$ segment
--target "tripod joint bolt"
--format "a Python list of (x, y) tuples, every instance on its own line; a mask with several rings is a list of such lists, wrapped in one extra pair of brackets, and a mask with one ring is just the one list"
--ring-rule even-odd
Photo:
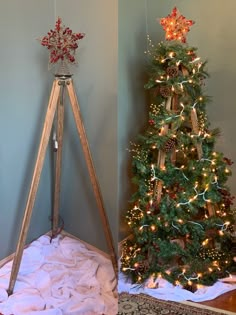
[(58, 80), (58, 85), (61, 86), (65, 86), (65, 84), (68, 85), (70, 85), (70, 80), (60, 80), (59, 82)]

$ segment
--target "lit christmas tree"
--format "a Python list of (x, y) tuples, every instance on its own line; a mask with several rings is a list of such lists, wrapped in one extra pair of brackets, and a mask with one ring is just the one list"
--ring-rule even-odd
[(133, 236), (124, 243), (121, 260), (121, 269), (133, 282), (142, 284), (150, 277), (163, 277), (172, 283), (194, 291), (198, 284), (211, 285), (219, 279), (230, 275), (235, 265), (232, 249), (232, 238), (234, 222), (233, 198), (226, 183), (231, 173), (229, 166), (233, 163), (222, 154), (214, 150), (216, 137), (219, 133), (218, 129), (210, 130), (210, 126), (206, 112), (206, 105), (209, 101), (209, 97), (204, 93), (204, 80), (209, 76), (205, 70), (206, 62), (201, 61), (197, 54), (197, 48), (186, 45), (186, 34), (194, 22), (179, 14), (178, 10), (174, 8), (171, 14), (161, 19), (160, 23), (166, 32), (166, 41), (154, 46), (149, 38), (150, 76), (145, 88), (152, 92), (152, 103), (149, 109), (149, 117), (147, 129), (132, 146), (133, 181), (137, 186), (137, 190), (132, 197), (132, 208), (126, 212), (126, 219)]

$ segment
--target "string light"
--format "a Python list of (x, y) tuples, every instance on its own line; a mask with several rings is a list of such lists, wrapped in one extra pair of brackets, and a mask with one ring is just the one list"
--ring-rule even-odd
[(202, 244), (204, 246), (206, 246), (208, 244), (209, 240), (210, 239), (207, 239), (203, 241)]
[(122, 270), (124, 271), (131, 270), (132, 271), (137, 270), (135, 268), (125, 267), (123, 267)]
[(187, 221), (190, 223), (198, 225), (204, 230), (203, 226), (201, 224), (194, 221)]
[(191, 280), (199, 280), (199, 279), (201, 275), (202, 274), (197, 274), (197, 276), (195, 277), (187, 277), (185, 274), (186, 271), (187, 270), (183, 269), (181, 274), (178, 275), (178, 277), (182, 276), (186, 279), (184, 280), (187, 280), (189, 285), (193, 285), (192, 284)]
[(202, 62), (201, 62), (199, 63), (198, 64), (198, 73), (202, 65)]
[(192, 107), (192, 109), (195, 109), (195, 107), (198, 103), (199, 102), (195, 102)]
[(156, 231), (156, 226), (155, 225), (151, 225), (151, 227), (150, 227), (152, 231)]
[(162, 180), (156, 176), (154, 164), (151, 165), (151, 170), (153, 174), (151, 178), (151, 181), (158, 180)]
[(184, 173), (182, 170), (185, 166), (183, 164), (180, 168), (176, 167), (175, 168), (175, 169), (180, 170), (184, 178), (189, 181), (189, 179)]
[(141, 248), (139, 248), (135, 250), (133, 254), (133, 258), (135, 258), (137, 256), (137, 252), (141, 251)]
[(230, 224), (230, 222), (228, 221), (222, 224), (216, 224), (216, 226), (220, 226), (221, 227), (221, 231), (226, 231), (227, 229)]
[[(229, 276), (231, 278), (233, 278), (231, 274), (226, 270), (226, 274), (227, 272)], [(229, 261), (225, 262), (228, 263), (228, 262)]]
[[(177, 205), (178, 208), (181, 205), (187, 205), (194, 201), (195, 200), (200, 196), (202, 196), (204, 201), (208, 202), (212, 202), (211, 201), (210, 199), (206, 199), (205, 196), (206, 193), (208, 189), (208, 185), (203, 192), (199, 193), (197, 192), (196, 187), (195, 185), (194, 189), (196, 193), (196, 195), (192, 197), (187, 201), (183, 202), (179, 202)], [(203, 175), (206, 174), (205, 172)]]
[(215, 165), (215, 163), (216, 165), (215, 160), (213, 160), (205, 158), (202, 158), (198, 161), (202, 162), (200, 161), (208, 161), (213, 165)]
[(196, 57), (196, 58), (189, 62), (190, 63), (194, 63), (200, 60), (200, 57)]
[(173, 222), (172, 221), (172, 226), (179, 231), (180, 231), (179, 227), (175, 226)]
[(182, 60), (180, 60), (176, 62), (176, 66), (180, 66), (178, 65), (180, 64)]
[(147, 224), (143, 225), (138, 229), (141, 231), (142, 231), (144, 227), (148, 227), (150, 225), (145, 225)]
[(184, 117), (182, 115), (184, 111), (185, 108), (183, 103), (180, 103), (180, 105), (182, 108), (182, 109), (179, 115), (175, 115), (167, 117), (165, 120), (165, 121), (172, 120), (174, 118), (182, 117), (181, 118), (183, 121)]

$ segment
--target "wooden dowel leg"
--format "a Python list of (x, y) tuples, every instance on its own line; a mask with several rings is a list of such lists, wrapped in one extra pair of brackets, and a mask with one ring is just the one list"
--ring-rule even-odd
[[(161, 200), (162, 190), (163, 186), (163, 182), (158, 180), (155, 185), (155, 200), (157, 204), (159, 204)], [(157, 161), (157, 166), (160, 168), (158, 169), (163, 169), (165, 166), (166, 153), (164, 151), (160, 150), (159, 149)], [(171, 110), (172, 102), (172, 97), (168, 97), (165, 106), (168, 111)], [(168, 133), (169, 125), (167, 124), (161, 128), (161, 135), (165, 135)]]
[[(194, 107), (191, 111), (191, 121), (193, 130), (196, 135), (199, 133), (198, 120), (197, 114), (195, 109)], [(198, 151), (198, 155), (199, 161), (202, 157), (203, 153), (202, 148), (202, 144), (200, 143), (196, 143), (197, 153)]]
[[(159, 206), (161, 200), (162, 194), (163, 182), (159, 180), (156, 183), (155, 191), (156, 193), (155, 199), (156, 197), (156, 202)], [(165, 165), (166, 153), (160, 150), (158, 153), (158, 159), (157, 164), (159, 168), (159, 169), (163, 169)]]
[[(56, 234), (57, 236), (59, 221), (59, 215), (60, 193), (61, 175), (62, 153), (63, 138), (64, 122), (64, 110), (63, 99), (58, 103), (57, 116), (57, 133), (58, 149), (56, 153), (55, 177), (54, 196), (53, 210), (52, 221), (52, 236), (53, 238)], [(63, 94), (64, 91), (64, 86), (63, 84), (61, 93)]]
[(110, 253), (110, 255), (116, 278), (118, 275), (118, 268), (116, 254), (114, 248), (113, 242), (108, 220), (104, 206), (102, 197), (98, 182), (95, 171), (89, 147), (87, 138), (82, 120), (82, 118), (79, 107), (76, 94), (74, 90), (73, 83), (71, 79), (67, 81), (67, 87), (70, 100), (75, 121), (78, 133), (80, 137), (82, 148), (84, 153), (85, 159), (87, 165), (90, 178), (94, 192), (100, 215), (107, 243)]
[(12, 268), (9, 285), (8, 292), (9, 295), (13, 293), (13, 291), (19, 270), (24, 248), (33, 208), (35, 200), (39, 182), (45, 156), (53, 121), (54, 116), (56, 109), (57, 104), (60, 90), (60, 86), (58, 84), (58, 80), (55, 80), (52, 89), (47, 111), (46, 116), (45, 122), (43, 128), (40, 144), (34, 170), (30, 189), (26, 206), (23, 220), (19, 238), (15, 255), (14, 256)]

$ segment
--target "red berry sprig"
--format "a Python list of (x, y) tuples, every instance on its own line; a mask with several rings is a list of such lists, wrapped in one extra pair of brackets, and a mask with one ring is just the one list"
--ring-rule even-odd
[(50, 51), (49, 63), (55, 63), (61, 60), (65, 60), (71, 63), (75, 63), (75, 51), (78, 47), (77, 41), (83, 39), (85, 35), (84, 33), (73, 33), (69, 27), (65, 27), (62, 23), (61, 17), (57, 19), (54, 30), (51, 29), (47, 34), (47, 35), (40, 39), (41, 45), (47, 47)]

